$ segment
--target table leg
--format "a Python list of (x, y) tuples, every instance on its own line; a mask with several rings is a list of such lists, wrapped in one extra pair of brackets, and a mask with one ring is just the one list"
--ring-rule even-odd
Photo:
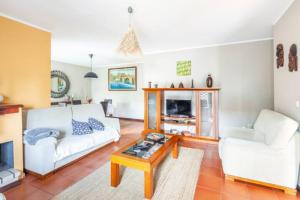
[(112, 187), (116, 187), (118, 186), (120, 181), (119, 170), (119, 164), (118, 164), (111, 162), (111, 185)]
[(178, 157), (178, 143), (176, 142), (173, 147), (172, 151), (172, 155), (174, 159), (177, 159)]
[(144, 174), (144, 194), (146, 199), (151, 199), (153, 194), (153, 169), (150, 169), (150, 171), (145, 171)]

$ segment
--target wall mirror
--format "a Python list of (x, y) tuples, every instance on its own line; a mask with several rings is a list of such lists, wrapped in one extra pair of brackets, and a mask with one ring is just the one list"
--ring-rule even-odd
[(70, 88), (70, 82), (66, 74), (62, 72), (57, 70), (53, 70), (52, 72), (51, 70), (51, 97), (54, 98), (60, 98), (65, 96), (68, 92)]

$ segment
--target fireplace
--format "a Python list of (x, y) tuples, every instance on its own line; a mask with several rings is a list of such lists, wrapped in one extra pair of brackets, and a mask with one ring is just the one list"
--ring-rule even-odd
[(22, 105), (16, 105), (0, 104), (0, 193), (20, 183), (22, 178), (24, 177), (23, 168), (23, 147), (22, 140), (23, 142), (22, 131)]
[(19, 181), (21, 176), (21, 172), (18, 170), (14, 169), (14, 152), (13, 141), (8, 142), (0, 143), (0, 192), (4, 191), (6, 189), (5, 186), (12, 184), (13, 184)]
[(13, 142), (11, 141), (9, 142), (8, 142), (0, 144), (0, 172), (11, 168), (14, 168), (14, 163), (13, 146)]

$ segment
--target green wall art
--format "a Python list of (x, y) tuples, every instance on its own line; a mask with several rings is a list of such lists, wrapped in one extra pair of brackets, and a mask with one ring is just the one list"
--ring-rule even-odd
[(190, 76), (191, 74), (191, 60), (183, 60), (181, 61), (177, 61), (176, 70), (177, 76)]

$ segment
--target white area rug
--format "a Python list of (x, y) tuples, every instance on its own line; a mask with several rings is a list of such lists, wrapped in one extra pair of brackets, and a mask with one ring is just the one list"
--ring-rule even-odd
[[(71, 186), (53, 198), (56, 200), (140, 200), (144, 199), (144, 175), (143, 171), (127, 168), (121, 168), (123, 169), (121, 181), (119, 186), (115, 188), (110, 186), (110, 162), (107, 162), (106, 164), (91, 174), (75, 184)], [(181, 147), (180, 148), (178, 159), (173, 159), (171, 155), (170, 155), (163, 161), (155, 171), (154, 178), (155, 176), (155, 185), (154, 194), (152, 200), (191, 200), (193, 199), (199, 173), (200, 166), (204, 152), (199, 149), (193, 149)]]

